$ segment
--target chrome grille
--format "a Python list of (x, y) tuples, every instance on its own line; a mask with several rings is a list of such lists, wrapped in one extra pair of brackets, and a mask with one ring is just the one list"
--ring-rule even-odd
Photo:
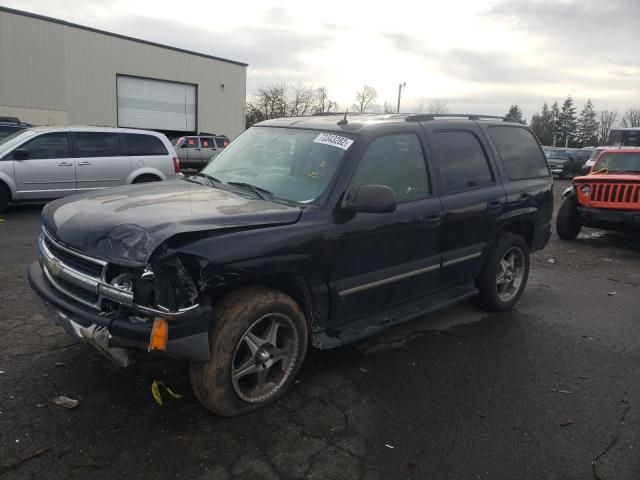
[(47, 278), (56, 289), (66, 296), (77, 302), (97, 310), (101, 310), (102, 297), (98, 292), (98, 285), (105, 282), (107, 262), (89, 257), (66, 247), (57, 242), (44, 228), (39, 243), (39, 252), (40, 262)]

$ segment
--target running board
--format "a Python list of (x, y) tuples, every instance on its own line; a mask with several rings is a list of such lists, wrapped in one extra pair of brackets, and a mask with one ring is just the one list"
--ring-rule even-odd
[(329, 349), (334, 348), (352, 343), (413, 319), (460, 302), (478, 294), (478, 289), (472, 284), (465, 284), (456, 287), (405, 303), (380, 313), (370, 315), (351, 323), (328, 328), (323, 332), (312, 333), (312, 342), (314, 347), (321, 349)]

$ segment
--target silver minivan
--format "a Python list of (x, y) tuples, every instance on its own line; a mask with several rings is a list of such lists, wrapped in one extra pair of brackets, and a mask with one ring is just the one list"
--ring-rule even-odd
[(22, 131), (0, 140), (0, 213), (10, 203), (29, 201), (49, 200), (77, 193), (127, 184), (164, 180), (181, 176), (179, 159), (165, 135), (150, 131), (118, 128), (86, 127), (34, 127)]

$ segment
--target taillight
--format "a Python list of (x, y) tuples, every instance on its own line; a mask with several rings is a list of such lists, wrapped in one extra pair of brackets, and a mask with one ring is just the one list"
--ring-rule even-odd
[(178, 158), (179, 157), (173, 157), (173, 158), (174, 173), (180, 173), (181, 169), (180, 166), (180, 162)]

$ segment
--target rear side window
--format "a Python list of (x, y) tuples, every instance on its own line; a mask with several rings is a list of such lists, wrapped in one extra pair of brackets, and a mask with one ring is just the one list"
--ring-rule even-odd
[(43, 134), (29, 141), (18, 147), (27, 151), (29, 155), (29, 159), (44, 159), (69, 158), (68, 136), (66, 132)]
[(127, 147), (127, 154), (131, 156), (160, 155), (166, 155), (168, 152), (160, 139), (152, 135), (136, 134), (125, 134), (125, 138)]
[(204, 148), (215, 148), (215, 145), (212, 137), (200, 137), (201, 147)]
[(445, 193), (454, 193), (490, 185), (494, 182), (485, 152), (477, 138), (472, 133), (464, 131), (440, 131), (435, 134), (435, 147), (437, 154), (440, 173)]
[(198, 138), (196, 137), (189, 137), (186, 139), (186, 143), (182, 145), (182, 147), (191, 148), (199, 148)]
[[(546, 161), (537, 142), (531, 133), (524, 128), (501, 126), (488, 127), (489, 134), (499, 153), (508, 176), (512, 180), (518, 180), (542, 177), (548, 176), (549, 174)], [(554, 158), (553, 151), (548, 158)]]
[(74, 145), (76, 157), (96, 157), (121, 156), (120, 138), (118, 133), (86, 132), (74, 132)]
[(218, 148), (225, 148), (229, 145), (229, 141), (228, 138), (218, 138), (220, 137), (216, 138), (216, 143)]

